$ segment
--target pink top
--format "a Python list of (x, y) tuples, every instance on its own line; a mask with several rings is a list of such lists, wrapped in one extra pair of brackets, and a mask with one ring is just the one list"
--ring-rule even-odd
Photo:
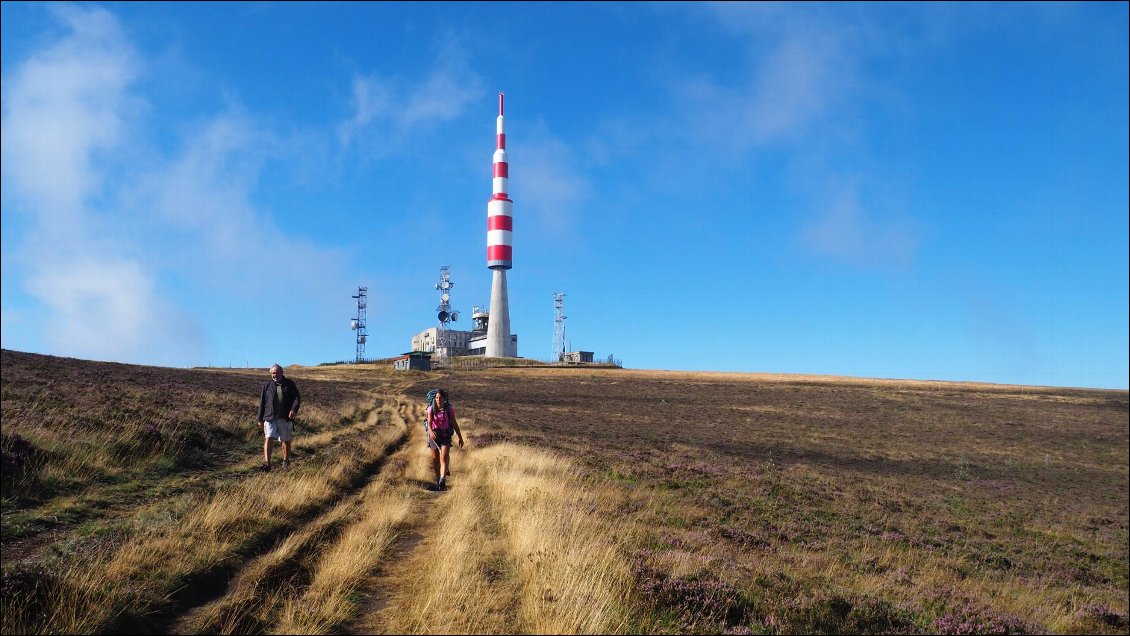
[(434, 406), (429, 406), (427, 410), (432, 430), (446, 430), (452, 428), (449, 418), (449, 413), (451, 418), (455, 418), (454, 407), (448, 404), (443, 411), (435, 412)]

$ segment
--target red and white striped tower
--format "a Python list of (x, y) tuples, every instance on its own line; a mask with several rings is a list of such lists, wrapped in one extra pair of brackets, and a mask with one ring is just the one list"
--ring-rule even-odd
[(485, 355), (493, 357), (516, 357), (517, 353), (511, 342), (506, 271), (512, 268), (512, 202), (508, 195), (508, 166), (504, 127), (504, 94), (499, 92), (499, 112), (496, 122), (497, 145), (493, 157), (492, 196), (487, 205), (487, 266), (493, 273), (490, 306)]

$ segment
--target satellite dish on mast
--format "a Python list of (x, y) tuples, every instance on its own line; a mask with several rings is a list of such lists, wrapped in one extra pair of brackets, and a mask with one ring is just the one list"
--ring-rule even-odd
[(441, 322), (447, 322), (450, 316), (448, 312), (446, 311), (440, 311), (438, 314), (438, 320)]
[(451, 313), (451, 320), (453, 321), (457, 321), (459, 315), (458, 311), (456, 311)]
[(357, 330), (359, 325), (358, 320), (352, 320), (351, 323), (351, 330)]

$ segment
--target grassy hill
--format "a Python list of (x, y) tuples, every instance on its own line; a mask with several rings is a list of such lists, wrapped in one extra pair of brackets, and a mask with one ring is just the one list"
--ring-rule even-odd
[[(508, 368), (397, 373), (382, 364), (287, 369), (304, 394), (290, 470), (260, 473), (261, 430), (253, 419), (265, 370), (182, 370), (73, 360), (4, 350), (2, 354), (3, 545), (3, 632), (317, 633), (522, 632), (1128, 633), (1128, 394), (1118, 391), (800, 376), (660, 372), (582, 368)], [(434, 384), (449, 388), (469, 446), (453, 453), (451, 489), (440, 494), (427, 489), (432, 470), (423, 447), (421, 398)]]

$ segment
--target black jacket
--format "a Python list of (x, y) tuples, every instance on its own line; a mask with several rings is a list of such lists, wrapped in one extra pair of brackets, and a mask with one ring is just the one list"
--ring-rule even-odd
[(274, 413), (276, 387), (276, 381), (272, 379), (266, 382), (262, 390), (261, 400), (258, 413), (258, 421), (264, 421), (281, 417), (287, 417), (291, 411), (298, 412), (300, 405), (300, 395), (296, 383), (285, 376), (279, 382), (283, 388), (282, 413)]

